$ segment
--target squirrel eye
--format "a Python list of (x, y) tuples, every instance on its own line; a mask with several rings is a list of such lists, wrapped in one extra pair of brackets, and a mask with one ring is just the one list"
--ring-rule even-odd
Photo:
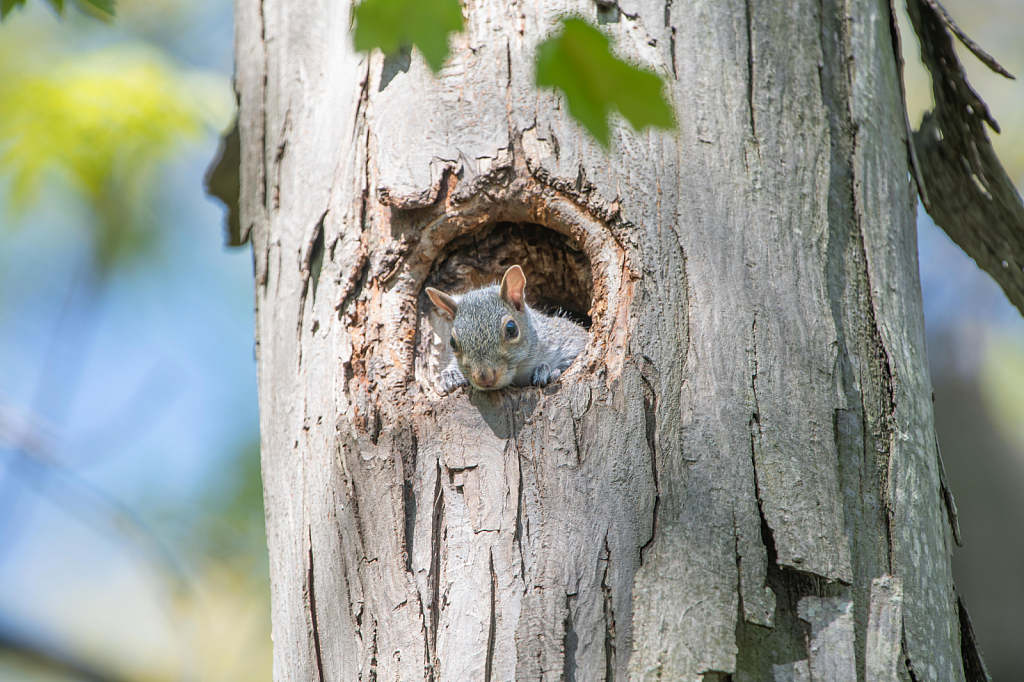
[(453, 335), (450, 339), (449, 344), (452, 349), (453, 350), (457, 352), (458, 352), (458, 345)]
[(505, 330), (506, 334), (509, 339), (513, 339), (517, 337), (519, 332), (516, 324), (513, 320), (509, 320), (505, 326)]

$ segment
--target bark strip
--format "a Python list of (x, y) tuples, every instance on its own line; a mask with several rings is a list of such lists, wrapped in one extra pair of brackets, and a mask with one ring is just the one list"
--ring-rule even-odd
[(925, 115), (911, 142), (922, 164), (922, 174), (928, 189), (929, 213), (938, 225), (1000, 285), (1011, 302), (1024, 314), (1024, 202), (997, 157), (985, 130), (986, 125), (998, 134), (999, 127), (985, 104), (969, 84), (953, 45), (951, 32), (992, 70), (1012, 79), (1012, 76), (964, 34), (936, 0), (907, 0), (908, 14), (921, 43), (922, 59), (931, 76), (935, 108)]

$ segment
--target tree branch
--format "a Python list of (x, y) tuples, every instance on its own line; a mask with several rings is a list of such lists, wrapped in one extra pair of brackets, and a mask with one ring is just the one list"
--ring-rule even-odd
[(1018, 192), (997, 158), (984, 128), (984, 123), (999, 133), (999, 128), (985, 104), (969, 84), (954, 49), (951, 31), (984, 63), (998, 73), (1013, 77), (964, 35), (936, 0), (908, 0), (907, 10), (922, 47), (922, 58), (932, 77), (935, 108), (924, 116), (920, 129), (913, 134), (913, 145), (921, 162), (921, 171), (928, 189), (929, 213), (937, 224), (1001, 286), (1011, 302), (1024, 314), (1024, 205)]

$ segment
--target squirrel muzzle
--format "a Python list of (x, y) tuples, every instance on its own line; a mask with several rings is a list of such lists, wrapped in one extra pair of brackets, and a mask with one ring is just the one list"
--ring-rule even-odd
[(476, 369), (470, 373), (470, 378), (473, 384), (480, 390), (490, 390), (498, 388), (499, 373), (495, 369), (487, 367)]

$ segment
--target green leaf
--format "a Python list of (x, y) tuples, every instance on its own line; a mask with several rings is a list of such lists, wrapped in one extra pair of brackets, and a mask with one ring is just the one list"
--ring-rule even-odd
[(0, 0), (0, 19), (6, 18), (7, 15), (16, 7), (24, 6), (25, 0)]
[(108, 19), (115, 16), (115, 0), (76, 0), (79, 7), (87, 13), (102, 19)]
[(562, 32), (539, 45), (536, 60), (536, 82), (539, 87), (552, 86), (563, 91), (571, 115), (580, 123), (607, 149), (610, 143), (608, 116), (615, 106), (636, 130), (649, 126), (667, 129), (675, 128), (673, 112), (663, 95), (663, 80), (655, 73), (635, 67), (617, 58), (609, 51), (609, 38), (582, 20), (570, 18), (562, 20)]
[(439, 71), (449, 53), (449, 34), (463, 29), (462, 9), (459, 0), (363, 0), (355, 9), (354, 45), (357, 50), (366, 52), (379, 47), (385, 54), (392, 55), (404, 46), (416, 45), (435, 74)]
[[(75, 0), (77, 5), (88, 14), (100, 19), (109, 19), (115, 16), (115, 0)], [(5, 18), (13, 8), (24, 6), (26, 0), (0, 0), (0, 20)], [(65, 0), (45, 0), (60, 16), (64, 16)]]

